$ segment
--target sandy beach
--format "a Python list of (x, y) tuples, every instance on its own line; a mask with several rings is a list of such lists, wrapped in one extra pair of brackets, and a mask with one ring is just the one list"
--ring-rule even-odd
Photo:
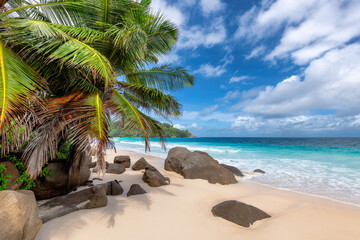
[[(108, 196), (108, 205), (103, 208), (78, 211), (45, 223), (38, 234), (35, 240), (67, 240), (116, 239), (245, 239), (269, 239), (286, 240), (290, 239), (323, 240), (337, 239), (348, 240), (360, 240), (360, 207), (319, 197), (269, 187), (246, 180), (238, 179), (239, 183), (230, 185), (209, 184), (206, 180), (188, 180), (173, 172), (168, 172), (163, 169), (164, 159), (128, 151), (108, 151), (106, 158), (108, 162), (113, 162), (114, 155), (130, 155), (132, 164), (143, 156), (164, 175), (170, 178), (172, 184), (156, 188), (151, 188), (141, 180), (144, 171), (135, 171), (128, 169), (122, 175), (107, 174), (102, 181), (94, 181), (95, 184), (104, 183), (114, 179), (120, 180), (125, 192), (121, 196)], [(249, 228), (244, 228), (212, 215), (211, 208), (215, 205), (226, 200), (237, 200), (258, 207), (273, 217), (257, 222)], [(139, 184), (149, 193), (142, 195), (125, 197), (130, 185), (135, 183)], [(93, 172), (91, 178), (97, 177)]]

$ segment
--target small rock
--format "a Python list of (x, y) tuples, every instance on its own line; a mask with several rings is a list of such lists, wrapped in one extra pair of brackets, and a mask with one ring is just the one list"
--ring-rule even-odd
[(114, 164), (109, 164), (109, 166), (106, 171), (106, 173), (117, 174), (123, 174), (121, 173), (125, 172), (125, 168), (122, 164), (112, 163)]
[(242, 177), (244, 176), (242, 172), (237, 168), (236, 167), (224, 164), (221, 164), (219, 165), (226, 169), (233, 173), (233, 174), (237, 176)]
[(115, 181), (111, 181), (110, 184), (111, 190), (111, 194), (109, 195), (121, 195), (124, 191), (124, 190), (120, 184), (117, 180), (113, 180)]
[(144, 175), (143, 174), (142, 180), (147, 183), (148, 183), (149, 186), (153, 187), (157, 187), (170, 184), (170, 179), (166, 177), (163, 176), (156, 168), (152, 167), (147, 167), (149, 168), (146, 168)]
[(256, 221), (261, 220), (265, 218), (270, 218), (271, 216), (259, 209), (253, 206), (240, 202), (233, 200), (225, 201), (216, 205), (212, 208), (212, 212), (214, 216), (220, 217), (239, 225), (244, 227), (248, 227)]
[(132, 184), (127, 194), (127, 197), (134, 195), (144, 194), (147, 193), (139, 184)]
[(260, 169), (256, 169), (252, 172), (265, 174), (265, 171), (264, 171)]
[(116, 156), (114, 159), (114, 163), (121, 164), (126, 168), (129, 168), (131, 163), (130, 162), (130, 157), (128, 156), (122, 155), (120, 156)]
[(136, 162), (135, 163), (132, 167), (132, 169), (136, 171), (139, 170), (146, 169), (146, 168), (151, 166), (152, 167), (143, 157), (141, 158)]

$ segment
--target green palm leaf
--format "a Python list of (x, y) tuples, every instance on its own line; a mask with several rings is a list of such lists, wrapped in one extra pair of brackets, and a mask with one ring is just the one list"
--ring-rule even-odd
[(156, 88), (162, 90), (178, 90), (187, 87), (193, 86), (194, 82), (194, 77), (189, 74), (184, 68), (180, 67), (173, 67), (169, 65), (163, 65), (157, 66), (152, 68), (148, 70), (142, 70), (121, 74), (117, 76), (122, 76), (126, 75), (127, 81), (132, 84), (138, 84), (149, 87)]

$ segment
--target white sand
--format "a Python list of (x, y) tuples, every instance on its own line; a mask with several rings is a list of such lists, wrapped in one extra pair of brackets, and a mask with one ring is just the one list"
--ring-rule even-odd
[[(313, 196), (278, 189), (239, 179), (239, 183), (225, 186), (217, 184), (213, 185), (204, 180), (188, 180), (173, 172), (167, 172), (162, 169), (164, 160), (156, 157), (145, 156), (146, 160), (171, 179), (171, 184), (157, 188), (151, 188), (141, 180), (143, 171), (134, 171), (127, 169), (125, 173), (120, 175), (107, 174), (103, 181), (95, 181), (95, 184), (102, 183), (115, 179), (120, 180), (125, 192), (119, 196), (109, 196), (108, 205), (103, 208), (78, 211), (45, 223), (38, 234), (36, 240), (55, 240), (130, 239), (134, 240), (153, 239), (182, 239), (186, 240), (199, 239), (242, 239), (249, 240), (253, 239), (296, 240), (332, 240), (360, 240), (360, 207)], [(258, 207), (272, 216), (271, 218), (256, 222), (249, 228), (244, 228), (212, 215), (211, 208), (215, 205), (226, 200), (237, 200)], [(135, 183), (139, 184), (149, 193), (141, 195), (125, 197), (130, 185)], [(116, 155), (130, 155), (132, 163), (138, 160), (143, 154), (126, 151), (118, 151)], [(107, 157), (108, 162), (112, 162), (115, 152), (109, 151)], [(97, 176), (93, 174), (91, 178)]]

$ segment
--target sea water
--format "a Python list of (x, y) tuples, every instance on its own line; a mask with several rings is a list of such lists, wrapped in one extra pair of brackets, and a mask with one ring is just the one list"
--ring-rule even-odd
[[(197, 150), (206, 152), (221, 163), (232, 165), (237, 167), (242, 171), (246, 173), (245, 179), (280, 188), (326, 197), (333, 199), (355, 204), (360, 206), (360, 138), (171, 138), (166, 140), (166, 151), (161, 146), (158, 139), (151, 139), (151, 151), (146, 154), (159, 156), (165, 158), (169, 149), (176, 146), (185, 147), (192, 151)], [(143, 139), (137, 138), (113, 138), (115, 145), (118, 149), (134, 150), (133, 151), (145, 153)], [(253, 170), (258, 168), (264, 170), (267, 174), (252, 174)]]

